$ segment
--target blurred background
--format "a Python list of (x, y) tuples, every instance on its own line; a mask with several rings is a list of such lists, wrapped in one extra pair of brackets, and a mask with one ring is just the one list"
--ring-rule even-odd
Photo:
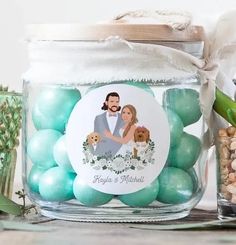
[[(22, 87), (21, 74), (27, 70), (28, 65), (26, 37), (24, 31), (25, 25), (39, 23), (69, 23), (73, 22), (90, 23), (101, 21), (108, 20), (120, 13), (132, 10), (144, 9), (149, 10), (153, 10), (157, 9), (162, 10), (185, 10), (191, 12), (193, 17), (193, 24), (203, 25), (208, 33), (211, 31), (218, 17), (225, 12), (236, 8), (236, 0), (200, 0), (196, 1), (182, 0), (165, 0), (165, 1), (151, 0), (59, 0), (0, 0), (0, 31), (1, 35), (0, 42), (0, 80), (2, 84), (7, 85), (12, 89), (21, 92)], [(214, 159), (210, 159), (209, 164), (209, 174), (208, 187), (204, 197), (199, 207), (203, 207), (214, 208), (216, 204), (215, 175), (215, 170)], [(15, 182), (15, 190), (21, 189), (21, 153), (19, 148), (18, 159)]]

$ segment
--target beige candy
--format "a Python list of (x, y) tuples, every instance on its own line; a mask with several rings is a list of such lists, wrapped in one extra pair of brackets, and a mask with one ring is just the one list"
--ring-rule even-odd
[(234, 137), (230, 139), (232, 141), (230, 142), (235, 142), (236, 141), (236, 137)]
[(236, 159), (234, 159), (231, 163), (231, 168), (234, 170), (236, 170)]
[(226, 137), (219, 137), (218, 140), (220, 142), (221, 146), (219, 147), (227, 146), (229, 148), (230, 145), (232, 141), (231, 142), (230, 138)]
[(228, 181), (228, 175), (222, 175), (220, 176), (221, 182), (222, 183), (224, 183), (227, 179)]
[(236, 182), (236, 178), (235, 173), (229, 173), (228, 178), (230, 182)]
[(224, 180), (223, 179), (223, 184), (226, 186), (230, 184), (230, 182), (228, 178)]
[(224, 146), (220, 148), (220, 158), (223, 159), (229, 159), (230, 157), (230, 153), (227, 147), (225, 146)]
[(236, 204), (236, 195), (233, 194), (231, 200), (232, 203)]
[(221, 175), (224, 175), (225, 176), (229, 174), (229, 171), (227, 167), (223, 167), (225, 168), (221, 168)]
[(228, 135), (232, 137), (232, 135), (233, 137), (236, 132), (236, 128), (232, 126), (231, 126), (227, 128), (226, 131)]
[(236, 186), (233, 184), (229, 184), (226, 188), (228, 192), (232, 193), (230, 194), (235, 194), (236, 196)]
[(227, 191), (227, 189), (226, 185), (222, 184), (221, 187), (221, 193), (225, 199), (230, 200), (232, 196), (232, 194)]
[(220, 163), (221, 167), (225, 167), (229, 165), (231, 161), (232, 160), (222, 159), (221, 158)]
[(230, 146), (230, 150), (236, 150), (236, 141), (232, 141), (234, 142), (231, 142)]
[(226, 129), (222, 128), (223, 129), (219, 129), (218, 134), (221, 138), (223, 136), (224, 137), (228, 137), (228, 133), (227, 133)]
[(224, 192), (226, 193), (222, 193), (223, 197), (227, 200), (231, 200), (232, 196), (232, 194), (228, 192)]
[(222, 184), (220, 189), (222, 193), (228, 192), (227, 191), (227, 189), (226, 185)]

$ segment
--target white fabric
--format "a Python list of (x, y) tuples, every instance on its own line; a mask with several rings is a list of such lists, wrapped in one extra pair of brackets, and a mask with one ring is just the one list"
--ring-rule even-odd
[[(29, 70), (23, 77), (24, 79), (32, 82), (49, 83), (74, 83), (84, 84), (105, 83), (109, 83), (113, 81), (126, 80), (133, 79), (139, 81), (165, 81), (170, 80), (176, 82), (189, 77), (193, 77), (197, 72), (197, 68), (188, 61), (192, 56), (175, 49), (162, 46), (149, 44), (131, 43), (116, 37), (112, 37), (104, 41), (98, 42), (34, 42), (29, 45), (30, 62), (31, 66)], [(203, 67), (205, 61), (199, 61), (197, 60)]]
[[(123, 156), (127, 154), (128, 153), (132, 153), (133, 151), (134, 144), (133, 140), (131, 140), (125, 144), (122, 144), (120, 149), (119, 150), (116, 155), (120, 155), (119, 154)], [(123, 138), (124, 128), (121, 128), (119, 132), (121, 138)]]
[[(25, 80), (33, 82), (82, 84), (107, 83), (114, 81), (123, 80), (151, 81), (154, 83), (170, 81), (177, 84), (181, 79), (189, 78), (190, 83), (195, 75), (199, 75), (201, 79), (200, 102), (203, 115), (209, 127), (216, 129), (221, 125), (213, 121), (215, 120), (219, 121), (212, 111), (212, 107), (215, 99), (215, 85), (222, 89), (227, 84), (232, 97), (235, 91), (235, 87), (228, 82), (232, 80), (232, 75), (235, 74), (236, 64), (236, 10), (222, 16), (219, 21), (212, 36), (208, 38), (208, 43), (205, 54), (205, 59), (200, 59), (179, 50), (162, 46), (149, 44), (131, 43), (116, 37), (112, 37), (100, 42), (34, 42), (30, 44), (30, 50), (31, 68), (24, 76)], [(210, 143), (213, 143), (212, 131), (210, 135)]]
[(192, 18), (191, 14), (185, 11), (181, 11), (159, 10), (138, 10), (136, 11), (130, 11), (119, 15), (114, 18), (114, 21), (118, 22), (127, 23), (133, 23), (138, 24), (136, 23), (143, 24), (141, 23), (150, 24), (154, 24), (156, 23), (161, 24), (165, 24), (173, 28), (173, 29), (180, 30), (186, 29), (191, 23)]

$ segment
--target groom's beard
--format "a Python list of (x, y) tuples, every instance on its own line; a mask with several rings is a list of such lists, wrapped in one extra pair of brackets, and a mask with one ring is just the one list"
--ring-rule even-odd
[(113, 106), (108, 109), (113, 112), (117, 112), (118, 108), (117, 106)]

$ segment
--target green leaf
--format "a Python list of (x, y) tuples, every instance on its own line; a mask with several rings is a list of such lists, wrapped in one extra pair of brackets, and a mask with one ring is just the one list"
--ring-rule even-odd
[(1, 227), (6, 230), (16, 230), (33, 231), (38, 231), (40, 232), (53, 230), (56, 228), (54, 227), (48, 227), (37, 225), (25, 223), (24, 222), (8, 221), (2, 221), (4, 220), (0, 221), (0, 230), (1, 228)]
[(227, 121), (233, 125), (234, 126), (236, 126), (236, 101), (232, 100), (229, 96), (225, 94), (217, 88), (216, 89), (216, 94), (215, 92), (216, 98), (213, 107), (214, 110)]
[(2, 211), (9, 214), (15, 215), (17, 216), (22, 214), (22, 212), (21, 205), (18, 204), (12, 201), (1, 194), (0, 195), (0, 211)]

